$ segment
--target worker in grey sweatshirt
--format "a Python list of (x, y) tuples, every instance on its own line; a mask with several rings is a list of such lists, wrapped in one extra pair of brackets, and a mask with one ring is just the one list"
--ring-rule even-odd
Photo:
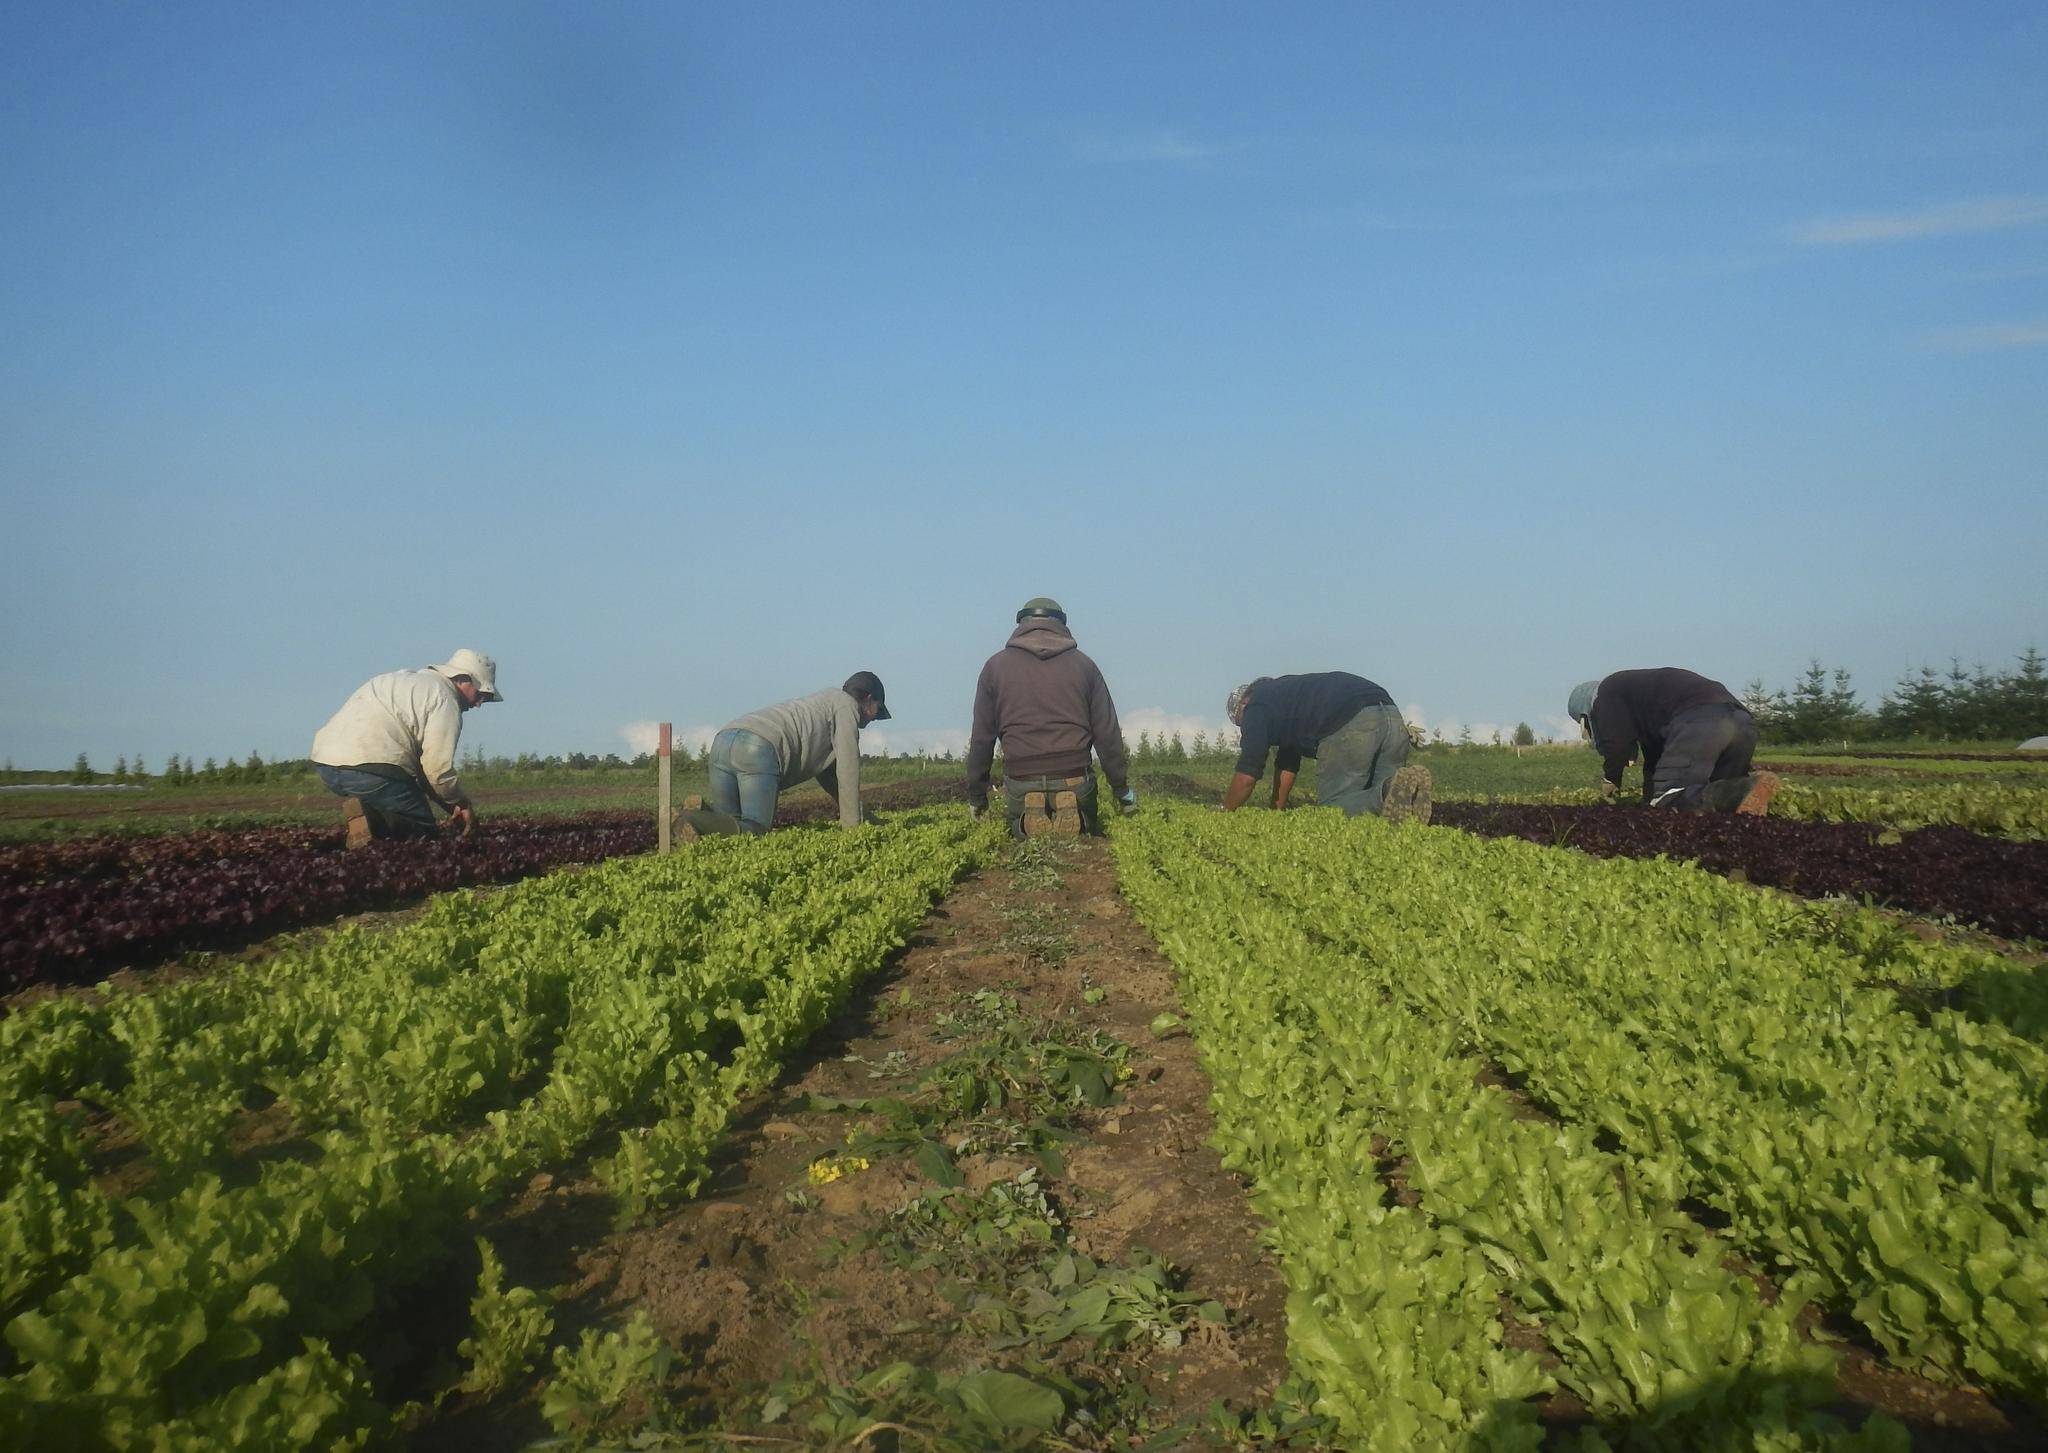
[(678, 815), (678, 835), (688, 842), (706, 834), (763, 834), (772, 827), (779, 791), (814, 779), (837, 801), (842, 827), (861, 825), (859, 731), (872, 721), (890, 719), (882, 683), (872, 672), (862, 670), (841, 685), (755, 711), (733, 721), (716, 735), (710, 748), (708, 807), (686, 810)]

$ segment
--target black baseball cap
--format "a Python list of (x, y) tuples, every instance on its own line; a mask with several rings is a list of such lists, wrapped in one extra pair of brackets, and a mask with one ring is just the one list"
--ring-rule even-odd
[(886, 705), (884, 687), (878, 677), (870, 671), (861, 671), (850, 676), (843, 684), (843, 690), (856, 697), (870, 697), (877, 705), (876, 720), (886, 720), (892, 717)]

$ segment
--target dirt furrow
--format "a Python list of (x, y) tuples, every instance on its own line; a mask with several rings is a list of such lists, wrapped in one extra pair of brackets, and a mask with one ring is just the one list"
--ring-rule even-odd
[[(1062, 1400), (1057, 1438), (1076, 1447), (1117, 1447), (1178, 1427), (1181, 1447), (1202, 1447), (1269, 1404), (1286, 1376), (1283, 1284), (1240, 1185), (1209, 1148), (1208, 1086), (1187, 1036), (1154, 1037), (1152, 1020), (1177, 1006), (1171, 967), (1121, 903), (1106, 846), (1040, 840), (965, 883), (738, 1124), (703, 1194), (648, 1226), (613, 1231), (601, 1189), (581, 1177), (539, 1178), (489, 1231), (513, 1281), (554, 1291), (557, 1342), (643, 1314), (678, 1356), (663, 1396), (628, 1419), (682, 1437), (831, 1443), (819, 1429), (835, 1416), (872, 1433), (863, 1446), (995, 1446), (996, 1433), (936, 1404), (885, 1369), (907, 1363), (946, 1382), (992, 1370), (1017, 1375)], [(455, 1400), (417, 1426), (415, 1447), (515, 1448), (546, 1432), (533, 1383), (493, 1400)]]

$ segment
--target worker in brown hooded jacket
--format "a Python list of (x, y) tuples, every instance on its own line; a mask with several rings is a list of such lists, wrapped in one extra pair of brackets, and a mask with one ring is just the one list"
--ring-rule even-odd
[(1122, 811), (1135, 807), (1135, 794), (1128, 785), (1126, 752), (1115, 707), (1099, 667), (1077, 647), (1059, 602), (1040, 596), (1022, 606), (1006, 646), (986, 661), (977, 682), (967, 766), (969, 804), (978, 816), (988, 805), (994, 747), (1002, 743), (1009, 827), (1014, 836), (1101, 831), (1091, 751), (1099, 760)]

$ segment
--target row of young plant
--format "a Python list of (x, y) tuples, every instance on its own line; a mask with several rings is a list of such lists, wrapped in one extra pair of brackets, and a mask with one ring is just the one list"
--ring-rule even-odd
[[(1541, 1327), (1562, 1384), (1638, 1442), (1690, 1447), (1727, 1434), (1773, 1446), (1897, 1446), (1901, 1431), (1877, 1418), (1851, 1434), (1816, 1411), (1832, 1397), (1831, 1357), (1793, 1330), (1805, 1298), (1860, 1320), (1900, 1365), (2042, 1397), (2048, 1361), (2048, 1262), (2041, 1233), (2040, 1046), (2001, 1027), (1942, 1010), (1921, 1024), (1870, 978), (1970, 986), (1984, 962), (1666, 863), (1597, 862), (1549, 849), (1308, 813), (1232, 822), (1168, 812), (1116, 826), (1124, 889), (1180, 967), (1232, 1161), (1252, 1173), (1290, 1277), (1290, 1352), (1362, 1446), (1528, 1446), (1543, 1369), (1504, 1338), (1500, 1297)], [(1529, 1114), (1479, 1072), (1492, 1063), (1516, 1072), (1561, 1121)], [(1774, 1302), (1723, 1262), (1734, 1248), (1779, 1280)], [(1702, 1201), (1731, 1218), (1725, 1236), (1711, 1236), (1679, 1206)], [(1383, 1194), (1388, 1180), (1420, 1196), (1411, 1205)]]
[[(626, 1217), (693, 1191), (739, 1097), (761, 1084), (902, 939), (965, 868), (994, 848), (993, 829), (934, 814), (860, 833), (796, 832), (765, 841), (708, 842), (668, 858), (630, 860), (531, 882), (493, 896), (453, 894), (398, 932), (343, 931), (320, 945), (199, 982), (46, 1001), (0, 1023), (0, 1152), (15, 1173), (0, 1206), (0, 1281), (11, 1365), (0, 1383), (0, 1445), (81, 1449), (352, 1446), (385, 1419), (360, 1351), (389, 1330), (408, 1289), (471, 1246), (470, 1218), (536, 1172), (617, 1140), (594, 1167)], [(117, 1206), (98, 1187), (106, 1130), (131, 1133), (148, 1152), (149, 1180)], [(238, 1143), (254, 1109), (289, 1118), (290, 1154), (247, 1157)], [(108, 1118), (84, 1127), (73, 1103)]]
[[(2025, 839), (2048, 839), (2048, 788), (1977, 782), (1920, 783), (1891, 786), (1818, 786), (1785, 776), (1769, 808), (1770, 815), (1808, 821), (1865, 823), (1904, 830), (1938, 826), (1959, 827), (1988, 835)], [(1595, 788), (1557, 788), (1543, 791), (1482, 794), (1452, 791), (1439, 794), (1444, 800), (1490, 800), (1549, 805), (1594, 805), (1604, 800)], [(1632, 775), (1623, 800), (1636, 801), (1640, 788)]]

